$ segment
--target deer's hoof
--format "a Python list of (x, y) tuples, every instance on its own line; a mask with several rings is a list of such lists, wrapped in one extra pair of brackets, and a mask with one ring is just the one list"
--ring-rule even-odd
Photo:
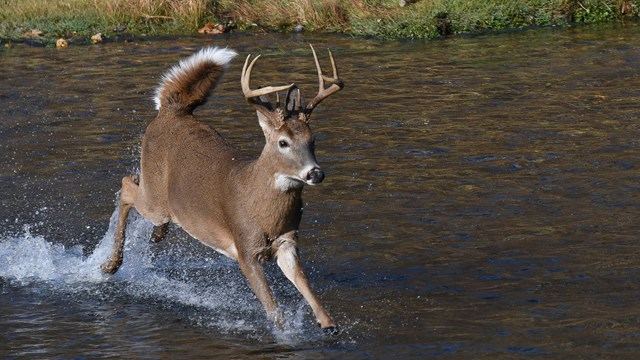
[(331, 326), (323, 328), (322, 327), (323, 332), (327, 335), (332, 336), (339, 334), (339, 330), (337, 326)]

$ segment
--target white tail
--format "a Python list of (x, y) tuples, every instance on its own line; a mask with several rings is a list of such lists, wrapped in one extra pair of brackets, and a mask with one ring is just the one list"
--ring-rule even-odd
[[(193, 110), (204, 102), (223, 74), (227, 63), (237, 54), (230, 49), (206, 48), (183, 60), (165, 74), (154, 98), (159, 114), (148, 127), (142, 142), (141, 169), (139, 180), (132, 176), (123, 177), (117, 228), (113, 252), (101, 268), (106, 273), (115, 273), (122, 263), (126, 220), (131, 206), (155, 225), (151, 241), (161, 241), (170, 222), (176, 223), (201, 242), (238, 261), (254, 292), (269, 316), (280, 327), (282, 323), (282, 315), (267, 283), (261, 262), (275, 258), (286, 277), (291, 280), (310, 305), (320, 326), (329, 331), (335, 331), (335, 323), (322, 306), (311, 288), (299, 262), (297, 247), (297, 233), (302, 213), (302, 189), (305, 184), (314, 185), (323, 181), (325, 175), (317, 163), (314, 152), (314, 138), (308, 123), (312, 110), (323, 100), (343, 88), (333, 57), (329, 52), (334, 77), (323, 76), (315, 51), (311, 47), (319, 77), (319, 93), (305, 107), (295, 84), (250, 90), (251, 72), (258, 58), (246, 59), (241, 78), (242, 90), (247, 100), (257, 111), (259, 123), (265, 135), (266, 143), (259, 158), (252, 159), (229, 144), (214, 130), (199, 122), (192, 115)], [(267, 94), (287, 90), (285, 108), (280, 107), (279, 95), (274, 106), (262, 96)], [(332, 84), (325, 89), (325, 82)]]

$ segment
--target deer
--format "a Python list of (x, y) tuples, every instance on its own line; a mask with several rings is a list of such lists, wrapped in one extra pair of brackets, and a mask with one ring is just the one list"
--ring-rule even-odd
[[(312, 289), (300, 263), (297, 244), (303, 204), (301, 195), (304, 185), (314, 186), (321, 183), (325, 176), (315, 157), (315, 138), (309, 125), (310, 115), (317, 105), (344, 87), (344, 83), (339, 77), (333, 54), (328, 50), (333, 76), (324, 75), (314, 48), (311, 46), (318, 77), (319, 91), (310, 102), (305, 103), (296, 84), (250, 88), (252, 69), (260, 57), (247, 55), (241, 74), (241, 88), (247, 102), (256, 112), (259, 125), (264, 133), (265, 145), (257, 158), (248, 155), (225, 140), (217, 131), (193, 117), (194, 109), (206, 102), (237, 52), (227, 48), (206, 47), (179, 62), (163, 75), (154, 97), (158, 116), (147, 126), (142, 140), (139, 175), (124, 176), (119, 194), (117, 223), (112, 251), (100, 268), (105, 275), (115, 274), (122, 264), (128, 213), (133, 207), (145, 219), (154, 225), (150, 241), (157, 242), (163, 239), (171, 222), (205, 245), (236, 261), (268, 317), (278, 329), (283, 329), (284, 317), (266, 279), (262, 263), (275, 259), (280, 269), (308, 303), (320, 327), (328, 334), (338, 333), (335, 321), (327, 312)], [(286, 91), (285, 104), (281, 106), (279, 93)], [(275, 105), (270, 102), (269, 95), (276, 93)]]

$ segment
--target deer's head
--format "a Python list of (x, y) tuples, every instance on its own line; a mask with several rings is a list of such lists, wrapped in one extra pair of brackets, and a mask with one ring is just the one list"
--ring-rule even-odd
[[(323, 100), (343, 88), (343, 83), (339, 78), (334, 59), (329, 50), (329, 54), (333, 71), (333, 77), (323, 76), (315, 50), (311, 47), (318, 72), (319, 84), (319, 90), (315, 98), (305, 105), (299, 90), (295, 84), (280, 86), (269, 86), (251, 90), (250, 85), (251, 72), (259, 56), (250, 61), (250, 54), (246, 60), (242, 71), (241, 84), (244, 95), (248, 102), (256, 109), (260, 126), (264, 132), (266, 143), (261, 156), (265, 156), (276, 171), (273, 175), (275, 179), (275, 187), (281, 190), (300, 188), (305, 184), (314, 185), (321, 183), (324, 178), (324, 173), (316, 161), (314, 150), (315, 146), (315, 139), (309, 124), (310, 115), (315, 107)], [(287, 90), (284, 108), (280, 103), (278, 92)], [(272, 93), (276, 94), (275, 107), (265, 96)], [(325, 89), (325, 81), (331, 85)]]

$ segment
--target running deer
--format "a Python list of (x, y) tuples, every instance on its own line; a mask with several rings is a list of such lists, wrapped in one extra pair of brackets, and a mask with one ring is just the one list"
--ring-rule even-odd
[[(330, 333), (336, 331), (336, 324), (325, 310), (312, 290), (299, 262), (297, 247), (297, 233), (302, 213), (302, 189), (305, 184), (314, 185), (323, 182), (324, 174), (316, 161), (314, 150), (314, 136), (309, 126), (310, 114), (320, 102), (343, 88), (333, 56), (329, 50), (333, 77), (323, 75), (315, 50), (311, 47), (318, 75), (319, 93), (305, 105), (295, 84), (250, 89), (251, 72), (259, 56), (250, 61), (251, 55), (247, 56), (241, 75), (241, 88), (248, 103), (256, 110), (259, 124), (264, 133), (266, 143), (259, 157), (252, 159), (228, 143), (214, 130), (195, 119), (192, 114), (195, 108), (203, 104), (219, 81), (231, 59), (238, 54), (229, 49), (205, 48), (183, 60), (164, 75), (154, 97), (158, 114), (143, 136), (139, 179), (132, 175), (124, 177), (120, 194), (118, 220), (113, 251), (102, 265), (102, 271), (107, 274), (114, 274), (122, 264), (127, 216), (132, 206), (154, 225), (151, 241), (157, 242), (163, 238), (170, 222), (179, 225), (194, 238), (237, 261), (255, 294), (264, 307), (269, 318), (281, 329), (284, 320), (263, 272), (262, 262), (275, 258), (282, 271), (308, 302), (321, 328)], [(285, 105), (281, 107), (278, 92), (287, 90)], [(276, 93), (275, 107), (264, 95)]]

